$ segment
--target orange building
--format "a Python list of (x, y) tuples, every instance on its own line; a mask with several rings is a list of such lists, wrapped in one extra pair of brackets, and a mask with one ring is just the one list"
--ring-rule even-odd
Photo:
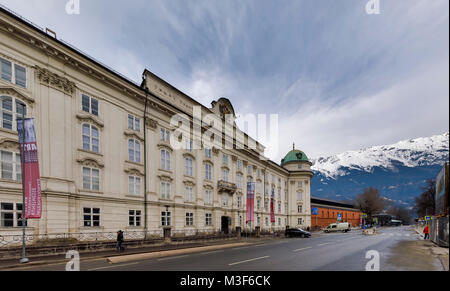
[(318, 227), (325, 228), (329, 225), (333, 223), (340, 222), (349, 222), (353, 226), (360, 226), (362, 213), (359, 209), (354, 208), (352, 205), (332, 200), (321, 198), (315, 197), (311, 197), (311, 225), (313, 229)]

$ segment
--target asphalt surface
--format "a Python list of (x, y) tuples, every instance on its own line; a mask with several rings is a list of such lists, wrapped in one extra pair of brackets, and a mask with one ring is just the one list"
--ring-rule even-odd
[[(110, 264), (104, 259), (89, 261), (82, 261), (80, 265), (82, 271), (365, 271), (367, 263), (376, 261), (374, 255), (367, 256), (369, 251), (376, 251), (379, 256), (379, 271), (406, 270), (414, 269), (414, 265), (403, 266), (396, 263), (395, 257), (399, 255), (397, 251), (402, 242), (421, 240), (420, 236), (413, 231), (411, 227), (394, 227), (392, 228), (379, 228), (379, 234), (371, 236), (362, 235), (360, 230), (347, 233), (314, 233), (311, 238), (293, 238), (279, 239), (254, 245), (214, 251), (210, 252), (197, 253), (116, 264)], [(31, 267), (23, 270), (42, 271), (62, 271), (66, 268), (65, 263), (52, 265)], [(423, 262), (417, 265), (417, 270), (439, 270), (440, 263), (430, 259), (425, 266)], [(411, 254), (400, 254), (405, 257)], [(372, 268), (376, 265), (369, 264)]]

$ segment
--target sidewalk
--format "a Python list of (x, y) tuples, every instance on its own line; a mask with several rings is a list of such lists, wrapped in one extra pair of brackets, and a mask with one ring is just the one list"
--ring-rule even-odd
[(414, 231), (422, 237), (418, 240), (423, 242), (423, 249), (426, 250), (428, 249), (434, 257), (438, 259), (441, 263), (443, 268), (445, 271), (449, 271), (449, 249), (444, 247), (440, 247), (430, 240), (426, 240), (426, 241), (423, 239), (423, 231), (424, 227), (420, 227), (414, 226)]
[[(259, 242), (263, 243), (263, 240), (257, 240), (245, 239), (239, 240), (225, 240), (202, 243), (200, 243), (167, 244), (147, 247), (128, 249), (124, 253), (119, 253), (115, 250), (98, 251), (86, 252), (80, 253), (80, 261), (104, 259), (134, 255), (165, 252), (188, 249), (223, 246), (239, 243), (248, 243), (253, 244)], [(63, 254), (59, 255), (42, 256), (29, 258), (30, 262), (26, 264), (20, 264), (18, 259), (12, 259), (0, 260), (0, 271), (7, 270), (29, 266), (35, 266), (68, 262), (69, 260)]]

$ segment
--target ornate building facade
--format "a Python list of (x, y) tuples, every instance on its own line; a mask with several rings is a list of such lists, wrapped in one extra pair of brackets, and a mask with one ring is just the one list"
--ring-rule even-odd
[[(305, 153), (297, 150), (290, 151), (280, 165), (263, 157), (265, 147), (236, 128), (231, 135), (224, 134), (225, 140), (231, 142), (232, 147), (222, 147), (216, 142), (208, 146), (194, 133), (180, 138), (177, 125), (173, 121), (173, 115), (186, 116), (190, 128), (195, 127), (195, 109), (201, 117), (211, 116), (218, 121), (235, 114), (229, 99), (221, 98), (207, 108), (152, 73), (145, 70), (142, 84), (136, 84), (65, 43), (53, 37), (9, 11), (0, 7), (0, 159), (0, 234), (21, 234), (22, 189), (20, 165), (20, 154), (15, 119), (22, 113), (19, 105), (25, 105), (25, 116), (34, 118), (38, 145), (43, 206), (42, 219), (28, 221), (27, 232), (32, 234), (114, 232), (118, 230), (159, 232), (168, 227), (175, 231), (228, 231), (237, 227), (248, 228), (246, 221), (246, 186), (248, 181), (255, 182), (255, 219), (251, 228), (258, 226), (262, 229), (283, 229), (287, 226), (311, 227), (310, 180), (312, 176), (311, 165)], [(275, 223), (270, 222), (270, 197), (273, 188), (275, 195)], [(212, 130), (208, 124), (200, 123), (197, 133), (200, 135)], [(187, 144), (183, 149), (173, 148), (174, 139)], [(243, 143), (238, 139), (237, 135), (244, 136)]]

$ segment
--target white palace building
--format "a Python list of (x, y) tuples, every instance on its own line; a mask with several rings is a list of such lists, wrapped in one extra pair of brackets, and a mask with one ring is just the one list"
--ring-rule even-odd
[[(195, 131), (194, 113), (196, 109), (202, 118), (213, 115), (216, 121), (224, 121), (226, 116), (234, 116), (234, 109), (228, 99), (220, 98), (207, 108), (147, 70), (143, 74), (143, 84), (136, 84), (0, 5), (0, 206), (0, 236), (21, 234), (22, 191), (20, 153), (15, 119), (22, 114), (20, 105), (25, 104), (26, 116), (35, 120), (42, 193), (42, 218), (27, 221), (27, 233), (32, 235), (126, 231), (161, 233), (168, 228), (174, 231), (231, 231), (239, 227), (246, 230), (246, 203), (247, 181), (255, 182), (254, 221), (250, 227), (264, 230), (283, 229), (287, 226), (307, 227), (311, 225), (310, 191), (311, 163), (302, 151), (294, 150), (288, 153), (281, 164), (262, 158), (265, 147), (238, 129), (218, 134), (221, 139), (212, 138), (208, 144), (197, 135), (222, 129), (202, 122)], [(194, 128), (193, 134), (180, 134), (179, 124), (173, 122), (173, 116), (185, 116), (189, 128)], [(275, 195), (275, 224), (270, 220), (270, 198), (273, 188)], [(188, 145), (182, 149), (174, 148), (174, 140)], [(223, 148), (222, 138), (233, 146)]]

